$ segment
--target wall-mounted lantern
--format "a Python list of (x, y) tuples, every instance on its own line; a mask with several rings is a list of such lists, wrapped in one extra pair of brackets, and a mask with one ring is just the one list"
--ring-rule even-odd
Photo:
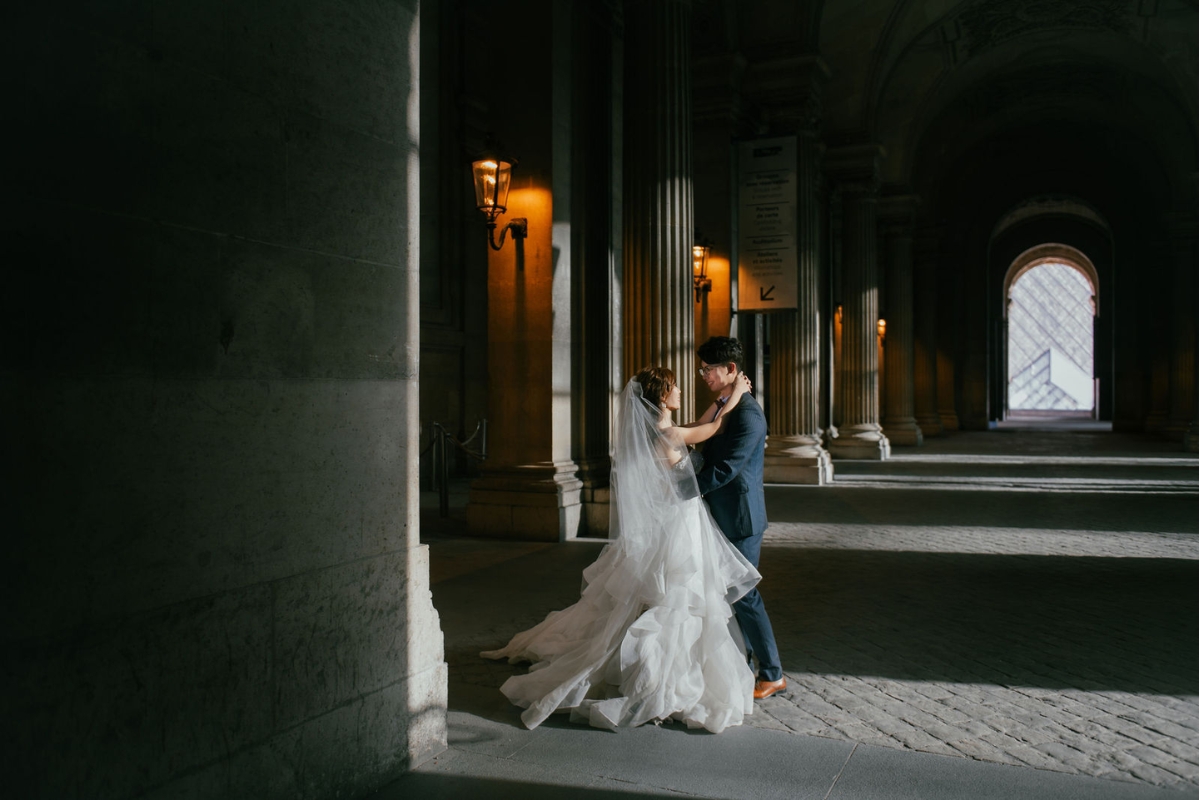
[(511, 228), (514, 239), (527, 237), (527, 218), (515, 218), (504, 227), (497, 245), (494, 234), (497, 225), (496, 218), (505, 213), (511, 180), (511, 173), (517, 162), (513, 159), (502, 158), (494, 155), (486, 155), (472, 162), (472, 167), (477, 208), (487, 217), (488, 238), (490, 246), (497, 251), (502, 248), (507, 233)]
[(692, 249), (693, 261), (693, 283), (696, 303), (700, 304), (703, 294), (712, 291), (712, 281), (706, 275), (707, 262), (711, 249), (709, 245), (703, 242), (694, 245)]
[(886, 335), (886, 320), (881, 318), (877, 322), (877, 332), (878, 336), (881, 341), (885, 339)]

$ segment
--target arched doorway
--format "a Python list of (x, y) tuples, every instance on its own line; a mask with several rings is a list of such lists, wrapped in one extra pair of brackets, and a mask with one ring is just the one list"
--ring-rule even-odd
[(1011, 263), (1003, 282), (1006, 374), (1005, 417), (1096, 417), (1098, 408), (1098, 387), (1095, 375), (1095, 322), (1099, 312), (1099, 280), (1095, 266), (1084, 253), (1068, 245), (1048, 243), (1024, 251)]

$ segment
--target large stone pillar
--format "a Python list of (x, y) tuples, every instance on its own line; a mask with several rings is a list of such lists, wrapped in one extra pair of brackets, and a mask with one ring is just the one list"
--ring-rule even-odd
[(1144, 430), (1149, 433), (1161, 433), (1167, 426), (1170, 418), (1171, 404), (1171, 376), (1172, 366), (1171, 329), (1169, 317), (1160, 313), (1158, 309), (1150, 309), (1151, 319), (1148, 326), (1150, 333), (1150, 344), (1143, 347), (1147, 365), (1146, 374), (1148, 379), (1147, 396), (1149, 409), (1144, 422)]
[(831, 457), (822, 445), (820, 422), (821, 355), (823, 318), (821, 312), (822, 183), (821, 164), (823, 147), (818, 138), (821, 86), (829, 76), (828, 67), (816, 56), (790, 56), (756, 62), (747, 72), (745, 90), (758, 107), (767, 109), (772, 123), (772, 133), (797, 133), (797, 309), (773, 313), (770, 320), (771, 369), (768, 383), (770, 436), (764, 467), (764, 479), (768, 482), (823, 485), (833, 480)]
[(876, 221), (879, 183), (878, 163), (883, 154), (880, 146), (871, 144), (830, 150), (828, 159), (829, 173), (836, 183), (842, 211), (842, 282), (843, 326), (839, 391), (840, 421), (837, 439), (831, 440), (830, 451), (833, 457), (884, 460), (890, 456), (890, 445), (879, 421), (879, 373), (877, 331), (879, 315), (879, 292)]
[[(522, 153), (520, 167), (514, 172), (507, 213), (500, 221), (527, 218), (527, 239), (512, 238), (498, 251), (488, 250), (489, 453), (480, 477), (472, 483), (466, 512), (471, 533), (502, 538), (554, 541), (576, 538), (581, 528), (582, 483), (573, 454), (574, 342), (578, 333), (573, 322), (573, 260), (576, 255), (573, 204), (576, 132), (572, 107), (572, 5), (557, 2), (549, 19), (538, 19), (539, 31), (554, 46), (526, 49), (513, 56), (514, 71), (528, 76), (521, 104), (500, 104), (494, 113), (495, 124), (514, 151)], [(488, 247), (481, 235), (477, 246)]]
[(941, 421), (943, 431), (959, 431), (959, 423), (956, 411), (955, 396), (955, 365), (953, 354), (943, 347), (939, 347), (937, 354), (937, 391), (938, 411)]
[(421, 215), (435, 200), (418, 178), (427, 140), (418, 111), (432, 97), (420, 46), (437, 35), (419, 1), (304, 3), (302, 26), (289, 8), (201, 2), (153, 7), (98, 3), (82, 19), (38, 3), (6, 16), (5, 53), (23, 68), (7, 73), (6, 99), (24, 110), (4, 127), (14, 153), (2, 184), (6, 261), (3, 305), (7, 339), (0, 382), (0, 440), (5, 444), (4, 579), (0, 586), (5, 791), (13, 798), (365, 797), (446, 748), (447, 669), (439, 620), (430, 595), (428, 546), (420, 541), (419, 422)]
[(1179, 441), (1192, 452), (1197, 452), (1197, 232), (1195, 212), (1171, 215), (1170, 230), (1172, 265), (1172, 353), (1170, 395), (1170, 418), (1162, 433), (1170, 438)]
[(913, 230), (916, 199), (911, 194), (887, 197), (881, 202), (880, 215), (884, 233), (886, 276), (884, 282), (886, 292), (884, 314), (886, 320), (884, 382), (884, 406), (883, 429), (890, 443), (904, 445), (923, 445), (922, 431), (915, 420), (914, 403), (913, 269)]
[(675, 371), (683, 398), (677, 421), (694, 419), (695, 349), (691, 253), (693, 230), (693, 195), (691, 175), (690, 3), (685, 0), (630, 1), (625, 4), (624, 147), (624, 276), (623, 306), (624, 362), (626, 380), (644, 365), (663, 365)]
[[(695, 341), (699, 343), (712, 336), (730, 334), (733, 317), (733, 287), (734, 269), (732, 265), (734, 226), (730, 211), (730, 199), (737, 191), (730, 165), (730, 142), (747, 135), (742, 88), (746, 61), (740, 54), (729, 52), (694, 56), (692, 60), (693, 177), (693, 215), (696, 235), (711, 245), (707, 273), (711, 285), (694, 304)], [(695, 381), (695, 407), (701, 411), (712, 401), (712, 393), (702, 381)]]
[(938, 312), (936, 365), (937, 371), (937, 406), (943, 429), (946, 433), (959, 430), (956, 396), (956, 360), (958, 353), (958, 342), (961, 337), (960, 310), (957, 305), (962, 297), (962, 280), (960, 271), (956, 272), (949, 263), (943, 263), (943, 257), (938, 258), (938, 277), (939, 289), (937, 301)]
[(937, 243), (937, 229), (927, 227), (917, 230), (913, 246), (914, 273), (913, 277), (914, 351), (914, 413), (917, 423), (925, 437), (941, 436), (943, 430), (937, 404)]
[(582, 483), (580, 536), (608, 537), (612, 433), (616, 426), (619, 393), (623, 386), (621, 252), (623, 239), (620, 214), (622, 114), (620, 80), (623, 51), (618, 7), (610, 3), (572, 4), (577, 21), (571, 32), (574, 53), (588, 68), (577, 70), (573, 96), (587, 99), (574, 105), (575, 145), (580, 155), (573, 165), (573, 218), (571, 224), (575, 237), (572, 314), (578, 336), (574, 341), (572, 358), (575, 378), (572, 392), (575, 458)]

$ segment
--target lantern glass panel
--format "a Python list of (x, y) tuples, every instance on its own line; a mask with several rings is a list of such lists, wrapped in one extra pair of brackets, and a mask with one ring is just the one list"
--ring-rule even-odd
[(511, 163), (501, 159), (481, 159), (473, 163), (473, 172), (477, 207), (492, 216), (505, 213), (511, 175)]
[(693, 269), (695, 277), (702, 278), (706, 276), (706, 262), (709, 250), (708, 246), (696, 245), (693, 248)]

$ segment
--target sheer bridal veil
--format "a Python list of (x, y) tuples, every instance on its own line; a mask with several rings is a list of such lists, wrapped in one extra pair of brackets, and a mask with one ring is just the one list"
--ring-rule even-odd
[(678, 430), (660, 426), (661, 407), (644, 396), (642, 384), (631, 380), (622, 392), (611, 474), (610, 543), (583, 573), (584, 587), (577, 604), (549, 614), (539, 625), (515, 635), (503, 649), (481, 653), (484, 657), (534, 661), (528, 673), (510, 677), (500, 689), (514, 704), (525, 708), (521, 719), (532, 729), (557, 710), (571, 710), (573, 720), (610, 728), (675, 717), (717, 732), (752, 712), (753, 681), (729, 603), (745, 594), (760, 578), (756, 570), (724, 539), (699, 496), (694, 468)]
[[(649, 574), (660, 561), (656, 557), (669, 543), (664, 540), (682, 519), (700, 517), (700, 525), (710, 528), (713, 535), (721, 537), (699, 496), (693, 457), (675, 427), (660, 427), (661, 408), (644, 394), (642, 385), (631, 379), (623, 390), (613, 453), (611, 480), (612, 500), (609, 538), (622, 540), (622, 547), (633, 565), (641, 565), (642, 579), (657, 585), (665, 576)], [(759, 579), (752, 569), (728, 588), (728, 598), (735, 599), (745, 594)], [(726, 554), (722, 551), (720, 561), (726, 561)], [(732, 555), (733, 560), (742, 561), (737, 555)], [(727, 545), (720, 550), (733, 551)]]

